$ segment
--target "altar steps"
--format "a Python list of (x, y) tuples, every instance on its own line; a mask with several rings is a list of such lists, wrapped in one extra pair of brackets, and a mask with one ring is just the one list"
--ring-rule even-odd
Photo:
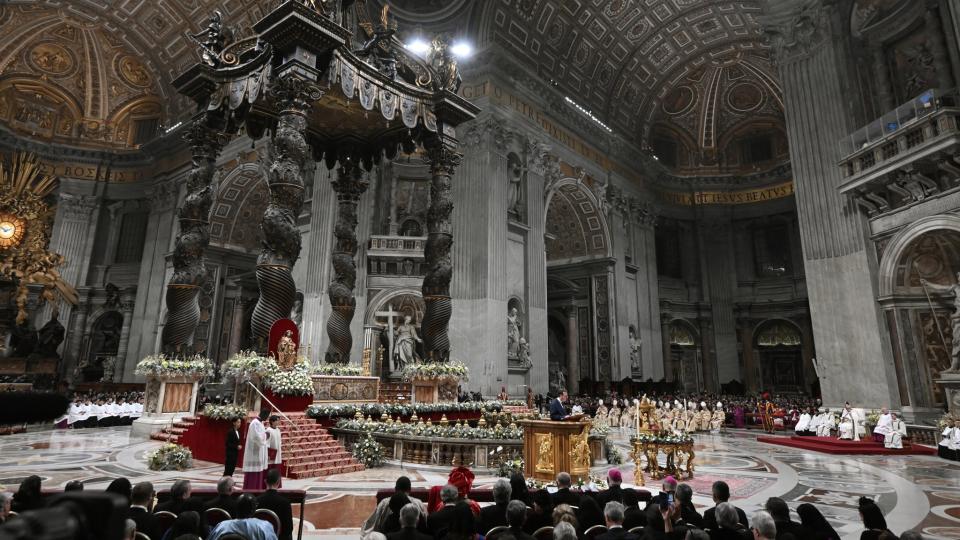
[(159, 431), (151, 434), (150, 438), (154, 440), (179, 444), (181, 436), (189, 430), (196, 422), (196, 418), (192, 417), (184, 417), (181, 420), (174, 422), (169, 426), (165, 427)]
[(329, 432), (303, 413), (285, 413), (291, 422), (281, 421), (282, 447), (283, 462), (286, 469), (286, 476), (295, 479), (322, 477), (364, 470), (364, 466), (356, 461), (351, 454)]

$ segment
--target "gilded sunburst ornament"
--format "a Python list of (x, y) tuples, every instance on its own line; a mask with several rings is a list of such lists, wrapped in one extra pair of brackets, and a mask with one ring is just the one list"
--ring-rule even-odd
[(41, 296), (43, 300), (53, 302), (59, 297), (73, 304), (77, 304), (77, 293), (73, 286), (64, 282), (57, 269), (65, 263), (64, 256), (47, 250), (52, 230), (54, 210), (46, 200), (56, 185), (56, 179), (44, 173), (36, 156), (19, 153), (8, 159), (0, 159), (0, 279), (14, 282), (17, 287), (17, 324), (24, 322), (27, 317), (26, 308), (29, 284), (43, 286)]

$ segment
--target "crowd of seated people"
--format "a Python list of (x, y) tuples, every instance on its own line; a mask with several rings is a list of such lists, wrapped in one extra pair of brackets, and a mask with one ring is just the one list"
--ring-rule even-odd
[[(492, 488), (492, 504), (481, 506), (470, 500), (470, 492), (452, 483), (430, 490), (440, 494), (435, 504), (427, 504), (413, 496), (409, 478), (401, 477), (393, 494), (383, 499), (363, 526), (361, 536), (365, 540), (660, 540), (840, 540), (840, 534), (814, 505), (805, 502), (792, 511), (784, 499), (773, 497), (767, 500), (763, 509), (750, 516), (730, 502), (730, 487), (719, 480), (712, 485), (713, 506), (702, 512), (693, 504), (694, 491), (689, 484), (679, 483), (672, 477), (665, 478), (657, 495), (623, 486), (621, 471), (612, 468), (608, 473), (609, 488), (602, 491), (580, 491), (573, 488), (569, 474), (561, 473), (556, 477), (555, 488), (531, 490), (521, 474), (496, 481)], [(898, 536), (888, 529), (882, 512), (874, 500), (861, 498), (859, 508), (863, 525), (862, 540), (915, 540), (923, 537), (918, 533), (910, 531)]]
[[(157, 493), (151, 482), (141, 482), (133, 485), (125, 478), (116, 479), (103, 491), (117, 495), (126, 503), (126, 527), (124, 540), (220, 540), (225, 537), (252, 540), (292, 540), (294, 535), (291, 502), (277, 491), (280, 481), (280, 471), (271, 469), (267, 474), (267, 489), (258, 495), (234, 493), (234, 479), (225, 476), (217, 483), (217, 496), (205, 498), (195, 495), (189, 480), (176, 480), (170, 490), (170, 500), (157, 505)], [(0, 525), (26, 512), (41, 511), (46, 507), (46, 500), (41, 490), (41, 477), (31, 476), (23, 481), (14, 494), (0, 492)], [(64, 492), (85, 490), (81, 482), (71, 481), (64, 488)]]
[(111, 394), (78, 394), (73, 397), (67, 410), (63, 415), (55, 420), (55, 426), (62, 429), (73, 429), (130, 425), (143, 414), (143, 392), (138, 392)]

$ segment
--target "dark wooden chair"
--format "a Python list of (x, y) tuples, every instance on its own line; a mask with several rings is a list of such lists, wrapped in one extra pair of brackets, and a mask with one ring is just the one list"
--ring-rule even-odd
[(553, 526), (545, 526), (538, 529), (534, 532), (532, 536), (537, 540), (552, 540), (553, 534)]
[(177, 515), (168, 511), (161, 511), (153, 513), (157, 524), (158, 533), (162, 536), (170, 529), (177, 518)]
[(272, 511), (268, 509), (262, 508), (255, 511), (253, 517), (256, 519), (260, 519), (271, 524), (278, 537), (281, 535), (281, 524), (278, 516)]
[(497, 537), (503, 533), (509, 531), (509, 527), (505, 526), (497, 526), (490, 529), (484, 536), (485, 540), (496, 540)]
[(638, 526), (629, 530), (628, 533), (633, 534), (640, 536), (640, 535), (644, 534), (644, 527), (642, 526)]
[(145, 534), (141, 532), (137, 531), (135, 534), (135, 540), (152, 540)]
[(589, 540), (595, 540), (598, 536), (603, 534), (607, 532), (607, 528), (603, 525), (594, 525), (586, 530), (584, 533), (584, 539)]
[(221, 522), (232, 519), (229, 513), (225, 509), (213, 507), (208, 509), (204, 512), (205, 518), (210, 528), (213, 528)]

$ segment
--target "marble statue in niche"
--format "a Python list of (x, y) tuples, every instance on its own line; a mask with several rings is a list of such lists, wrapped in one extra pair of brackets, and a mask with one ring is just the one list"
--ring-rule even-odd
[(523, 217), (523, 186), (525, 177), (526, 169), (520, 157), (516, 154), (511, 152), (507, 157), (508, 179), (508, 199), (507, 204), (508, 216), (516, 220), (521, 221)]
[[(951, 354), (951, 363), (949, 368), (942, 373), (960, 373), (960, 339), (956, 339), (960, 334), (960, 271), (956, 275), (958, 281), (951, 285), (942, 285), (931, 283), (924, 279), (921, 279), (921, 283), (925, 290), (931, 290), (937, 292), (947, 293), (953, 297), (954, 312), (950, 315), (953, 339)], [(930, 309), (933, 310), (932, 304)]]
[(631, 364), (631, 370), (633, 374), (642, 377), (642, 372), (641, 349), (642, 340), (639, 336), (636, 327), (630, 324), (628, 341), (630, 349), (629, 355)]
[(298, 329), (302, 329), (303, 305), (303, 297), (302, 293), (297, 293), (296, 298), (289, 317), (296, 325)]
[(416, 363), (418, 359), (416, 351), (416, 343), (422, 343), (422, 339), (418, 336), (416, 327), (412, 322), (412, 317), (408, 315), (404, 317), (404, 322), (395, 331), (394, 360), (394, 368), (399, 371), (403, 369), (408, 363)]
[(522, 367), (532, 367), (532, 362), (530, 359), (530, 349), (526, 339), (522, 337), (519, 340), (519, 345), (518, 358)]
[(519, 313), (517, 307), (511, 307), (508, 313), (507, 320), (507, 356), (508, 360), (518, 359), (521, 336), (520, 332), (520, 328), (522, 324), (519, 318)]

